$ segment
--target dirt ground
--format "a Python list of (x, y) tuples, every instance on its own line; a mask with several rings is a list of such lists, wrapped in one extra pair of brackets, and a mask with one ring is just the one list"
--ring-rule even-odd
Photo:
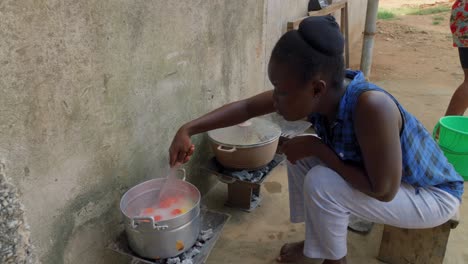
[[(450, 12), (433, 15), (409, 15), (390, 20), (379, 20), (375, 46), (371, 80), (392, 93), (406, 108), (420, 119), (430, 131), (438, 120), (443, 115), (453, 92), (464, 78), (459, 62), (457, 50), (453, 48), (448, 24)], [(207, 263), (256, 263), (260, 264), (273, 263), (283, 243), (302, 240), (304, 236), (304, 224), (290, 224), (286, 172), (283, 165), (272, 174), (262, 188), (263, 197), (262, 206), (251, 213), (240, 212), (223, 206), (227, 193), (226, 185), (221, 183), (205, 198), (206, 204), (211, 208), (229, 213), (232, 217), (212, 253)], [(383, 226), (377, 225), (370, 234), (365, 236), (352, 233), (348, 234), (348, 264), (365, 264), (382, 263), (376, 260), (382, 234)], [(460, 225), (451, 233), (444, 264), (457, 264), (468, 263), (468, 226), (465, 221), (468, 217), (468, 204), (462, 203)], [(397, 8), (403, 5), (419, 5), (434, 6), (435, 0), (380, 0), (382, 8)], [(435, 15), (443, 18), (439, 25), (433, 25)], [(438, 4), (449, 4), (454, 1), (438, 1)], [(273, 185), (281, 188), (268, 188), (268, 185)], [(464, 194), (464, 200), (468, 200), (468, 195)], [(353, 67), (359, 69), (359, 64)]]

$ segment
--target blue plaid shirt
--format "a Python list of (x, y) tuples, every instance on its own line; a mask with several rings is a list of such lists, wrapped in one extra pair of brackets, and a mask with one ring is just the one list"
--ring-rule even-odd
[[(354, 128), (353, 114), (357, 103), (358, 98), (363, 92), (370, 91), (380, 91), (389, 95), (396, 103), (402, 115), (403, 121), (403, 125), (400, 137), (402, 153), (402, 161), (403, 167), (402, 182), (408, 183), (416, 188), (422, 187), (435, 186), (453, 195), (461, 200), (464, 188), (462, 179), (447, 160), (435, 141), (421, 123), (401, 106), (394, 97), (384, 90), (373, 84), (366, 82), (362, 73), (358, 71), (346, 71), (346, 77), (352, 79), (347, 89), (340, 102), (338, 111), (335, 123), (329, 126), (326, 117), (315, 112), (309, 116), (309, 120), (313, 125), (317, 133), (328, 146), (332, 148), (341, 160), (353, 162), (363, 166), (363, 159), (360, 147), (357, 141)], [(326, 128), (331, 126), (331, 130)]]

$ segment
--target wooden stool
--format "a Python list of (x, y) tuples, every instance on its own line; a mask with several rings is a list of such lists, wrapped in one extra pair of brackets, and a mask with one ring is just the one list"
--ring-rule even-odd
[(459, 222), (458, 215), (442, 225), (433, 228), (425, 229), (406, 229), (385, 225), (381, 242), (379, 254), (377, 258), (381, 261), (391, 264), (442, 264), (445, 254), (448, 240), (451, 229), (455, 229)]
[(334, 2), (327, 7), (317, 11), (312, 11), (308, 12), (308, 16), (300, 18), (296, 20), (287, 23), (287, 31), (293, 30), (298, 28), (299, 24), (306, 18), (312, 16), (322, 16), (329, 15), (333, 13), (338, 10), (341, 10), (341, 20), (340, 25), (341, 31), (345, 39), (345, 64), (346, 68), (349, 68), (349, 40), (348, 17), (348, 0), (341, 0), (341, 1)]

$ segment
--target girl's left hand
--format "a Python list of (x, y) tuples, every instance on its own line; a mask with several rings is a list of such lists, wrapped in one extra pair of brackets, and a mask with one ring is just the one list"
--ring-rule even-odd
[(287, 141), (282, 145), (281, 150), (287, 157), (290, 162), (294, 164), (299, 160), (309, 157), (315, 156), (318, 157), (319, 153), (323, 152), (329, 149), (321, 140), (321, 139), (315, 136), (311, 135), (305, 136), (299, 136), (291, 139)]

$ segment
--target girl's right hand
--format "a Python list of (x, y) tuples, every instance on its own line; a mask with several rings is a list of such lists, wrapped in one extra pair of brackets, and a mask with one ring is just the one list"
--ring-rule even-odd
[(195, 147), (191, 142), (190, 136), (185, 129), (181, 128), (176, 134), (172, 142), (169, 150), (170, 162), (170, 166), (172, 167), (179, 163), (185, 163), (189, 161), (193, 153), (194, 153)]

